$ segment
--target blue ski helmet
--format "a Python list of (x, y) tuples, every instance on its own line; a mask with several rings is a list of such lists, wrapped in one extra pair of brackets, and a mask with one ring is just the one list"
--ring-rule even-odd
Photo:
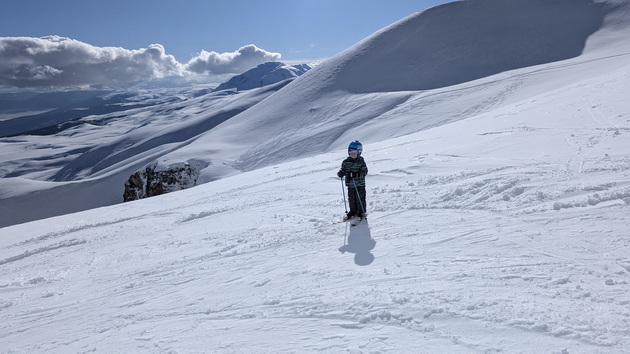
[(348, 152), (351, 150), (356, 150), (358, 151), (358, 155), (361, 155), (363, 148), (362, 149), (362, 144), (357, 140), (356, 140), (351, 143), (350, 143), (348, 148)]

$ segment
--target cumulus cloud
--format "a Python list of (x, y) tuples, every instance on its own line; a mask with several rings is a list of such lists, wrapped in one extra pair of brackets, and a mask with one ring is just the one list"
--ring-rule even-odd
[(40, 86), (75, 85), (116, 82), (124, 82), (173, 76), (181, 76), (185, 74), (184, 66), (176, 60), (174, 56), (166, 54), (163, 46), (159, 44), (152, 44), (147, 48), (135, 50), (113, 47), (96, 47), (73, 39), (56, 36), (48, 36), (43, 38), (21, 37), (0, 37), (0, 82), (19, 87)]
[(242, 47), (234, 52), (230, 52), (222, 53), (202, 51), (198, 56), (192, 59), (186, 64), (186, 68), (191, 71), (200, 74), (215, 74), (242, 73), (263, 63), (273, 61), (278, 61), (281, 57), (280, 53), (269, 52), (254, 45), (250, 44)]
[(253, 45), (244, 46), (234, 52), (220, 53), (203, 51), (186, 64), (179, 63), (174, 56), (166, 54), (164, 46), (157, 44), (153, 44), (144, 49), (131, 50), (118, 47), (98, 47), (73, 39), (57, 36), (48, 36), (39, 38), (27, 37), (0, 37), (0, 84), (21, 87), (46, 86), (62, 86), (119, 83), (168, 78), (191, 79), (201, 76), (211, 76), (220, 77), (226, 74), (239, 74), (265, 62), (279, 60), (282, 55), (263, 50)]

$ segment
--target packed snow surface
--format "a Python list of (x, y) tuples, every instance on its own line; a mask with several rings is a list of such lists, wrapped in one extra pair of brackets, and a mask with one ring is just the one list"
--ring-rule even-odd
[[(602, 14), (601, 25), (585, 41), (581, 54), (572, 58), (499, 72), (476, 80), (429, 90), (352, 92), (342, 88), (336, 61), (345, 62), (375, 38), (370, 38), (284, 86), (220, 98), (211, 94), (180, 103), (174, 115), (211, 124), (209, 114), (196, 116), (191, 112), (221, 106), (221, 112), (243, 109), (200, 137), (157, 119), (135, 122), (162, 124), (166, 131), (187, 139), (166, 153), (156, 143), (158, 129), (146, 140), (102, 137), (114, 152), (96, 169), (63, 170), (86, 177), (95, 183), (123, 168), (130, 150), (143, 151), (143, 159), (167, 164), (208, 155), (205, 184), (178, 193), (0, 228), (0, 352), (177, 352), (264, 353), (294, 352), (489, 353), (630, 353), (630, 142), (630, 106), (627, 96), (630, 79), (630, 46), (628, 39), (628, 7), (596, 2), (590, 8)], [(354, 228), (340, 221), (344, 211), (343, 185), (336, 175), (349, 141), (361, 139), (370, 173), (366, 179), (369, 218)], [(3, 195), (36, 210), (38, 199), (18, 197), (25, 189), (46, 191), (44, 178), (21, 187), (22, 176), (8, 179), (17, 190), (1, 189)], [(480, 14), (492, 10), (497, 1), (469, 1)], [(578, 1), (531, 1), (532, 8), (563, 4), (588, 4)], [(374, 36), (407, 28), (421, 12)], [(134, 118), (147, 117), (156, 110), (144, 110)], [(24, 149), (30, 136), (15, 144)], [(61, 136), (50, 141), (67, 144)], [(92, 138), (101, 136), (95, 127)]]
[[(165, 103), (105, 114), (88, 116), (56, 134), (43, 136), (27, 135), (0, 139), (0, 214), (0, 227), (122, 202), (124, 183), (132, 173), (152, 163), (167, 167), (194, 162), (202, 166), (199, 182), (205, 183), (246, 171), (345, 148), (349, 140), (361, 139), (365, 143), (378, 142), (466, 119), (583, 81), (625, 64), (628, 51), (628, 3), (623, 1), (554, 0), (509, 0), (480, 0), (450, 3), (414, 14), (374, 34), (335, 57), (327, 60), (293, 81), (237, 93), (169, 90), (178, 99), (171, 102), (164, 98), (169, 91), (145, 91), (146, 101)], [(12, 119), (6, 124), (19, 128), (20, 119)]]

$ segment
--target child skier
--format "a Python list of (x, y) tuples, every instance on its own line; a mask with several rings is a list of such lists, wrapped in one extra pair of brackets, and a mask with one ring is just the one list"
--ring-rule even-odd
[(362, 151), (362, 144), (358, 141), (353, 141), (348, 148), (348, 153), (349, 157), (342, 162), (341, 168), (336, 175), (341, 178), (345, 178), (346, 187), (348, 188), (348, 195), (350, 210), (344, 219), (347, 220), (355, 216), (362, 218), (366, 215), (366, 200), (365, 177), (368, 173), (368, 169), (366, 163), (361, 155)]

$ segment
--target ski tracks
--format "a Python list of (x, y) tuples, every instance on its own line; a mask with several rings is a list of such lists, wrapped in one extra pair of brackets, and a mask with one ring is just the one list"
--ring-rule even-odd
[[(521, 164), (457, 174), (422, 175), (412, 164), (409, 168), (385, 169), (374, 177), (380, 183), (372, 187), (368, 196), (373, 213), (373, 235), (381, 243), (399, 244), (385, 258), (404, 258), (408, 262), (384, 269), (386, 274), (421, 283), (431, 291), (420, 294), (412, 290), (391, 298), (404, 299), (408, 310), (401, 312), (417, 320), (419, 307), (431, 318), (436, 314), (452, 319), (466, 319), (544, 335), (552, 343), (556, 339), (570, 339), (598, 348), (624, 348), (625, 344), (617, 340), (630, 333), (624, 325), (630, 313), (627, 309), (628, 299), (622, 295), (629, 290), (628, 244), (623, 241), (628, 219), (620, 216), (628, 205), (628, 182), (624, 175), (627, 168), (618, 169), (619, 180), (606, 183), (597, 177), (601, 171), (609, 171), (606, 161), (583, 171), (584, 175), (560, 188), (549, 181), (555, 180), (553, 171), (540, 164)], [(560, 200), (568, 198), (583, 198), (584, 202), (566, 206)], [(466, 158), (453, 156), (444, 158), (442, 162)], [(577, 209), (570, 212), (557, 214), (568, 207)], [(447, 279), (441, 278), (437, 274), (452, 274)], [(405, 229), (396, 228), (397, 224), (406, 225)], [(590, 226), (585, 229), (578, 226), (586, 224)]]

